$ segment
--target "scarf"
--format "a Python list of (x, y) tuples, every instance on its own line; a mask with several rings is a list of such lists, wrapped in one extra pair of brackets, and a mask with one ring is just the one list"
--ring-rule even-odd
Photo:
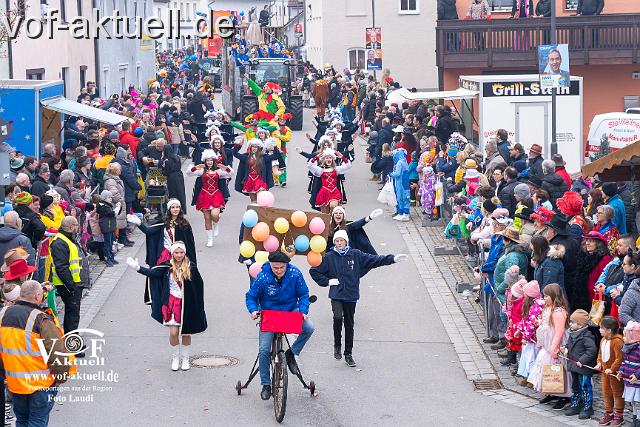
[(350, 250), (350, 246), (348, 244), (343, 250), (339, 250), (336, 245), (333, 248), (333, 250), (341, 256), (347, 255), (345, 254)]

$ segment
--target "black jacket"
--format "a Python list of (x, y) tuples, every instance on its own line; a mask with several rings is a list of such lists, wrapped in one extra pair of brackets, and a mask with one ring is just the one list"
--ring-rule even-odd
[[(592, 332), (586, 326), (576, 331), (570, 331), (567, 346), (568, 351), (567, 358), (578, 361), (583, 365), (594, 367), (597, 361), (598, 350), (595, 342), (595, 338)], [(584, 366), (580, 368), (574, 363), (567, 363), (568, 371), (591, 377), (594, 371)]]
[(359, 289), (360, 279), (372, 269), (394, 263), (394, 255), (371, 255), (356, 249), (350, 249), (346, 254), (340, 255), (334, 250), (327, 251), (323, 258), (322, 263), (317, 267), (310, 268), (310, 275), (317, 284), (324, 287), (329, 286), (329, 279), (338, 279), (339, 284), (330, 287), (329, 294), (329, 299), (348, 302), (355, 302), (360, 298)]
[(20, 247), (24, 248), (29, 255), (28, 262), (31, 265), (35, 265), (35, 251), (29, 238), (19, 230), (15, 228), (7, 226), (2, 226), (0, 229), (0, 259), (4, 259), (4, 256), (7, 251)]
[(554, 172), (543, 176), (542, 181), (542, 188), (549, 193), (549, 198), (551, 203), (555, 208), (557, 199), (563, 196), (568, 189), (567, 184), (559, 174)]
[[(349, 238), (349, 246), (353, 249), (357, 249), (365, 253), (373, 255), (377, 255), (377, 253), (373, 247), (364, 228), (367, 223), (367, 218), (363, 218), (359, 220), (347, 223), (346, 228), (347, 234)], [(337, 229), (328, 236), (328, 251), (334, 246), (332, 242), (333, 238), (333, 235)]]
[(600, 15), (604, 7), (604, 0), (578, 0), (577, 11), (577, 15)]
[(550, 0), (539, 0), (535, 10), (537, 16), (550, 17), (551, 15), (551, 4)]
[(436, 123), (435, 133), (439, 141), (443, 144), (447, 143), (451, 135), (456, 129), (456, 125), (450, 114), (447, 112), (443, 112), (441, 116), (438, 119)]
[(528, 158), (528, 176), (538, 176), (541, 180), (544, 176), (542, 170), (542, 163), (544, 159), (541, 155), (533, 158), (531, 157)]
[(549, 241), (550, 245), (561, 245), (564, 247), (565, 251), (562, 261), (564, 268), (564, 288), (569, 301), (570, 307), (573, 307), (573, 298), (576, 279), (577, 260), (579, 249), (579, 245), (575, 238), (569, 235), (565, 236), (558, 235)]
[(51, 184), (38, 175), (34, 180), (31, 187), (31, 194), (35, 196), (41, 197), (48, 191), (54, 187)]
[(117, 157), (116, 162), (121, 165), (121, 173), (120, 177), (124, 185), (125, 195), (125, 201), (128, 203), (132, 203), (136, 199), (136, 195), (142, 188), (138, 181), (132, 165), (131, 163), (124, 159), (118, 159)]
[(112, 205), (105, 201), (101, 201), (97, 203), (96, 208), (99, 218), (99, 225), (102, 233), (112, 233), (116, 231), (117, 225), (115, 212)]
[(36, 248), (39, 242), (42, 238), (46, 230), (46, 227), (37, 213), (33, 211), (26, 205), (21, 205), (17, 204), (13, 209), (17, 212), (21, 219), (23, 224), (22, 231), (30, 240), (33, 247)]
[(515, 187), (521, 183), (516, 180), (514, 180), (507, 183), (499, 190), (497, 195), (500, 200), (501, 206), (509, 211), (510, 217), (514, 217), (517, 203), (515, 199), (514, 192)]
[[(51, 244), (49, 249), (55, 266), (57, 275), (68, 288), (72, 290), (74, 286), (81, 286), (86, 285), (89, 283), (75, 282), (74, 281), (69, 269), (69, 247), (65, 241), (61, 239), (55, 239)], [(84, 257), (84, 253), (81, 248), (76, 242), (74, 237), (68, 233), (62, 230), (58, 231), (65, 236), (75, 244), (78, 248), (78, 255), (82, 258)]]
[(437, 0), (437, 20), (453, 20), (458, 19), (458, 16), (456, 6), (456, 0)]

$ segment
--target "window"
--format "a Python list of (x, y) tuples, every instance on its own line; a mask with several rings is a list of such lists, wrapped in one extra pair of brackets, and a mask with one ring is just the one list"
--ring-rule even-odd
[(564, 0), (565, 4), (565, 9), (568, 10), (577, 10), (577, 8), (578, 0)]
[(63, 93), (65, 97), (68, 97), (68, 88), (69, 84), (68, 80), (69, 74), (69, 68), (67, 67), (62, 67), (60, 77), (63, 82)]
[(110, 96), (109, 85), (109, 67), (108, 65), (103, 67), (102, 91), (105, 97), (109, 97)]
[(86, 85), (86, 72), (88, 67), (86, 65), (82, 65), (81, 67), (80, 65), (80, 87), (81, 89), (85, 87)]
[(31, 80), (42, 80), (44, 79), (45, 69), (43, 68), (39, 68), (37, 69), (27, 69), (26, 72), (26, 79)]
[(62, 24), (67, 22), (66, 5), (66, 1), (64, 0), (60, 0), (60, 14)]
[(77, 0), (77, 16), (82, 16), (83, 14), (82, 5), (82, 1), (84, 0)]
[(357, 68), (361, 69), (365, 69), (365, 50), (361, 48), (353, 48), (348, 51), (348, 61), (349, 69), (354, 70)]
[(127, 74), (128, 64), (120, 64), (119, 66), (120, 78), (119, 76), (120, 84), (120, 93), (122, 93), (126, 92), (127, 88)]
[(402, 14), (418, 14), (419, 12), (419, 6), (418, 1), (420, 0), (400, 0), (400, 4), (399, 13)]
[(489, 4), (493, 12), (494, 11), (507, 11), (511, 12), (513, 5), (513, 0), (489, 0)]

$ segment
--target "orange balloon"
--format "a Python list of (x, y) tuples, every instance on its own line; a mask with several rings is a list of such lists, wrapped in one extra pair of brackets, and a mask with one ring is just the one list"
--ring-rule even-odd
[(254, 240), (259, 242), (263, 242), (264, 241), (268, 238), (270, 234), (270, 230), (268, 225), (264, 222), (259, 222), (259, 223), (255, 225), (252, 229), (251, 234)]
[(291, 216), (291, 222), (294, 226), (298, 227), (302, 227), (306, 225), (307, 221), (307, 215), (302, 211), (295, 211)]
[(311, 267), (315, 267), (319, 266), (322, 262), (322, 255), (318, 253), (311, 251), (309, 251), (307, 255), (307, 259), (308, 263)]

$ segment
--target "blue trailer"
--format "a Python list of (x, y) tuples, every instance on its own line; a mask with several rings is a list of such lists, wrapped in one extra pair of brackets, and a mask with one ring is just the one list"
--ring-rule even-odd
[(111, 125), (116, 125), (124, 121), (126, 117), (104, 110), (75, 102), (64, 97), (64, 83), (60, 80), (51, 81), (33, 80), (0, 80), (0, 142), (6, 142), (25, 155), (40, 157), (43, 143), (53, 142), (57, 148), (57, 152), (61, 153), (62, 133), (64, 120), (69, 116), (74, 117), (80, 117)]

